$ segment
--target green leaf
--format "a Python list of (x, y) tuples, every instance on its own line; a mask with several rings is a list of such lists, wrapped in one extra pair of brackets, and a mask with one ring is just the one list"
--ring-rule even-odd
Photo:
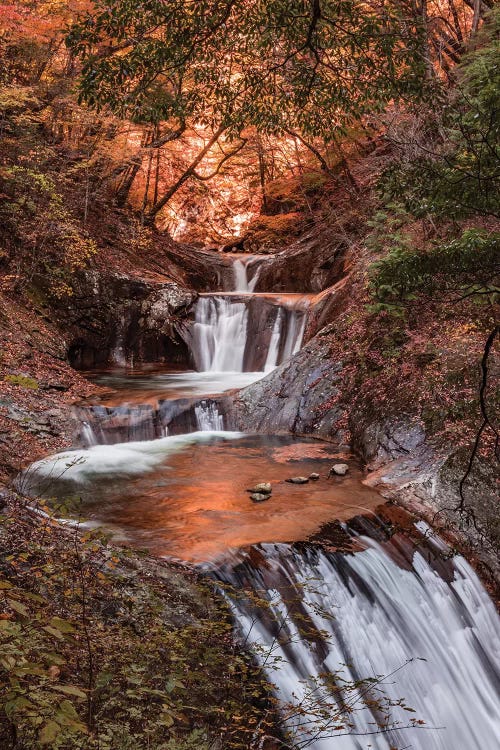
[(43, 745), (47, 745), (53, 742), (58, 736), (61, 730), (61, 726), (51, 719), (41, 728), (39, 735), (39, 742)]
[(58, 617), (53, 617), (50, 621), (50, 625), (58, 630), (62, 633), (70, 633), (75, 632), (75, 628), (73, 624), (66, 620), (62, 619)]
[(86, 693), (79, 688), (75, 686), (65, 685), (54, 685), (50, 687), (53, 690), (69, 695), (84, 699), (86, 698)]
[(7, 603), (12, 609), (20, 614), (25, 617), (29, 617), (30, 615), (29, 611), (24, 605), (17, 601), (12, 599), (7, 598)]

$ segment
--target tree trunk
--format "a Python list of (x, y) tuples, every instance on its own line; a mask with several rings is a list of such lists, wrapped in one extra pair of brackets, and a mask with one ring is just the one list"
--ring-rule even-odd
[(472, 24), (471, 29), (471, 36), (477, 32), (482, 15), (481, 8), (482, 4), (481, 0), (475, 0), (474, 5), (474, 12)]
[[(148, 144), (149, 131), (147, 131), (142, 140), (140, 148), (129, 161), (129, 165), (126, 170), (124, 179), (117, 191), (116, 196), (116, 202), (119, 207), (123, 207), (127, 200), (133, 183), (142, 165), (144, 157), (144, 153), (146, 149), (159, 149), (164, 145), (180, 138), (185, 130), (186, 125), (182, 122), (178, 130), (168, 132), (165, 136), (154, 139)], [(158, 126), (154, 125), (154, 132), (158, 133)]]
[(259, 176), (262, 194), (262, 204), (264, 213), (267, 211), (268, 203), (265, 188), (266, 177), (265, 172), (266, 172), (264, 151), (261, 139), (260, 134), (257, 134), (257, 146), (259, 169)]
[(211, 138), (182, 175), (171, 187), (160, 200), (155, 203), (147, 215), (150, 223), (154, 218), (160, 212), (173, 196), (192, 175), (196, 168), (219, 138), (225, 130), (225, 126), (221, 126)]

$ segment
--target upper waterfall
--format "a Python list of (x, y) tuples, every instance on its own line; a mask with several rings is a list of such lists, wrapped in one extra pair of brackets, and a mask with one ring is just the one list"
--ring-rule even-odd
[(239, 292), (246, 292), (250, 293), (254, 292), (259, 278), (260, 269), (257, 256), (248, 256), (241, 258), (236, 256), (233, 262), (234, 291)]

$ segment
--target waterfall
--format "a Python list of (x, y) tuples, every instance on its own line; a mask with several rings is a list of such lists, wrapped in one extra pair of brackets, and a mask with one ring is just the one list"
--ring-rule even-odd
[(199, 297), (197, 304), (193, 332), (192, 349), (196, 366), (199, 371), (221, 371), (242, 372), (247, 334), (248, 311), (244, 302), (238, 302), (221, 296)]
[(275, 321), (273, 327), (266, 360), (264, 367), (264, 372), (271, 372), (276, 366), (278, 359), (282, 325), (283, 311), (278, 309)]
[[(248, 257), (243, 260), (236, 258), (233, 263), (234, 285), (234, 291), (238, 292), (249, 293), (254, 292), (258, 280), (260, 269), (256, 264), (253, 256)], [(253, 274), (249, 279), (249, 273), (250, 269), (253, 269)]]
[(195, 412), (198, 431), (224, 431), (224, 415), (220, 413), (215, 402), (204, 400), (195, 406)]
[[(431, 565), (428, 549), (411, 546), (410, 550), (400, 549), (409, 541), (384, 546), (361, 536), (366, 549), (355, 554), (329, 553), (313, 547), (300, 551), (288, 545), (261, 545), (234, 568), (222, 570), (217, 575), (239, 589), (245, 587), (269, 603), (267, 607), (253, 606), (250, 599), (237, 594), (231, 604), (242, 639), (255, 652), (275, 690), (286, 717), (295, 712), (289, 706), (297, 707), (296, 717), (287, 723), (294, 748), (308, 747), (317, 750), (384, 750), (407, 747), (417, 750), (497, 750), (500, 733), (500, 620), (493, 604), (470, 565), (461, 557)], [(379, 686), (393, 705), (401, 698), (414, 713), (397, 706), (391, 709), (392, 730), (385, 734), (374, 734), (382, 714), (365, 699), (378, 695), (370, 688), (355, 687), (346, 694), (344, 680), (349, 682), (384, 676)], [(339, 693), (332, 691), (332, 681), (344, 689), (343, 699), (357, 709), (347, 717), (338, 719)], [(347, 720), (353, 724), (349, 730), (334, 728)], [(413, 718), (426, 724), (407, 727)], [(255, 568), (255, 558), (261, 557), (262, 564)]]
[(110, 445), (128, 442), (149, 441), (161, 438), (167, 435), (173, 436), (201, 431), (221, 431), (228, 428), (231, 421), (228, 411), (228, 400), (222, 396), (217, 399), (206, 398), (199, 401), (193, 398), (167, 399), (159, 399), (156, 403), (144, 404), (123, 404), (119, 406), (109, 406), (95, 405), (74, 407), (73, 412), (81, 426), (77, 437), (77, 443), (86, 449), (98, 445)]
[(268, 372), (292, 356), (301, 347), (306, 321), (306, 310), (296, 305), (294, 300), (281, 304), (281, 295), (261, 295), (251, 294), (241, 297), (221, 294), (200, 296), (197, 303), (194, 323), (188, 341), (197, 371), (228, 372)]
[(82, 442), (84, 447), (90, 447), (97, 444), (99, 442), (97, 437), (92, 426), (87, 421), (83, 421), (81, 428), (81, 434)]

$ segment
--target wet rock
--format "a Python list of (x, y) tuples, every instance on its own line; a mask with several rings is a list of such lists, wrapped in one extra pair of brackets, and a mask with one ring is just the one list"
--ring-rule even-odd
[(348, 473), (349, 469), (348, 465), (344, 463), (340, 463), (342, 464), (335, 464), (330, 470), (329, 474), (330, 476), (335, 475), (340, 476), (344, 476)]
[(309, 475), (309, 479), (313, 481), (317, 481), (320, 479), (320, 475), (317, 473), (312, 473)]
[(300, 477), (295, 477), (285, 480), (288, 482), (294, 484), (305, 484), (309, 482), (309, 478), (308, 477), (298, 476)]
[(263, 502), (269, 499), (270, 498), (270, 494), (257, 493), (251, 493), (250, 498), (253, 502), (258, 503)]
[(71, 388), (71, 384), (67, 382), (59, 381), (48, 381), (39, 385), (42, 390), (52, 390), (64, 392), (69, 390)]
[(187, 363), (189, 354), (176, 329), (179, 321), (186, 317), (196, 294), (181, 283), (156, 278), (151, 280), (137, 278), (131, 275), (86, 269), (74, 279), (74, 293), (68, 305), (55, 311), (59, 321), (67, 333), (67, 356), (72, 366), (78, 369), (86, 369), (112, 363), (122, 366), (132, 361)]
[(326, 437), (337, 445), (340, 450), (348, 449), (347, 436), (344, 429), (340, 429), (336, 426), (343, 413), (343, 406), (338, 403), (338, 390), (341, 380), (342, 363), (332, 361), (329, 356), (329, 348), (318, 338), (305, 346), (287, 362), (278, 367), (265, 377), (240, 391), (234, 401), (234, 417), (239, 429), (244, 432), (287, 432), (305, 434), (313, 434), (317, 437)]
[(188, 308), (195, 298), (195, 294), (188, 290), (181, 287), (174, 283), (169, 283), (164, 285), (161, 289), (157, 290), (146, 299), (142, 306), (142, 310), (143, 316), (141, 320), (144, 327), (162, 333), (167, 336), (171, 335), (172, 331), (172, 319), (174, 314), (184, 309)]
[(271, 483), (267, 482), (262, 482), (257, 484), (252, 488), (246, 491), (252, 493), (259, 493), (263, 494), (268, 495), (272, 493), (272, 487)]

